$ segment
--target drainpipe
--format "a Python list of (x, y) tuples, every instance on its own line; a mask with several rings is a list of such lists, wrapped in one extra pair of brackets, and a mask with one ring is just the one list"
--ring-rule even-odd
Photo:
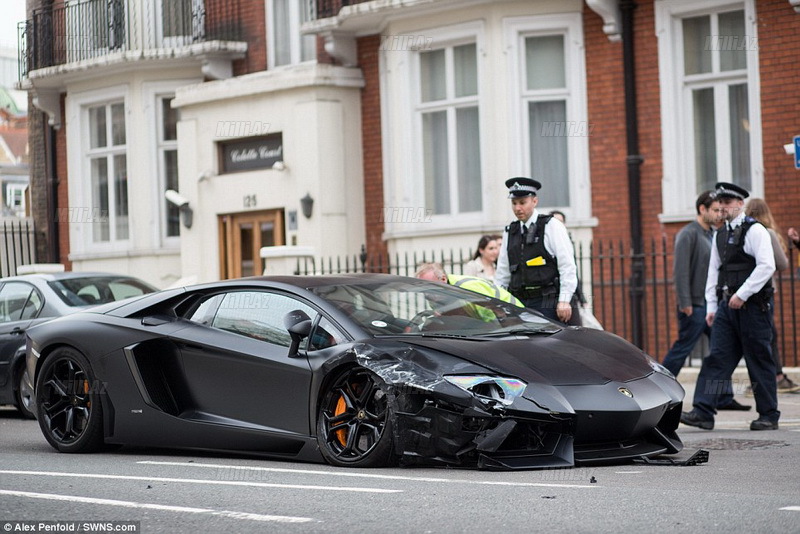
[(628, 175), (629, 216), (632, 246), (632, 260), (630, 286), (630, 291), (632, 322), (632, 343), (639, 347), (643, 347), (643, 330), (644, 262), (642, 238), (642, 222), (640, 205), (641, 195), (641, 179), (640, 168), (644, 158), (639, 153), (637, 104), (636, 100), (636, 73), (634, 57), (634, 36), (633, 21), (636, 4), (635, 0), (621, 0), (620, 7), (622, 18), (622, 29), (626, 124), (627, 154), (626, 160)]
[(46, 174), (47, 172), (47, 209), (48, 261), (51, 263), (60, 263), (59, 233), (58, 218), (58, 186), (56, 158), (56, 130), (45, 119)]

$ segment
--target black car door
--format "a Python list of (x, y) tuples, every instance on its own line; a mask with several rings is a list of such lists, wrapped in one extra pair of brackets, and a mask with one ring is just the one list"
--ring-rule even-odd
[(191, 324), (171, 337), (180, 347), (189, 396), (198, 418), (233, 424), (252, 424), (282, 432), (309, 435), (309, 389), (311, 381), (311, 372), (306, 357), (289, 358), (290, 337), (282, 321), (289, 311), (302, 310), (313, 318), (317, 314), (311, 307), (292, 296), (274, 292), (252, 290), (230, 292), (207, 298), (188, 319)]
[(41, 309), (43, 302), (39, 293), (32, 285), (22, 282), (6, 282), (0, 289), (0, 403), (7, 403), (13, 400), (12, 381), (12, 367), (15, 356), (25, 343), (25, 332)]

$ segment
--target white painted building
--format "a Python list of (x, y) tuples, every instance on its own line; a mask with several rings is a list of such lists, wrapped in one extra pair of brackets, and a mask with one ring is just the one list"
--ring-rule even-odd
[[(307, 62), (299, 64), (179, 89), (173, 106), (179, 110), (181, 118), (178, 126), (180, 190), (194, 211), (194, 222), (191, 229), (181, 229), (182, 274), (204, 280), (260, 274), (263, 268), (253, 253), (263, 246), (300, 245), (312, 248), (317, 256), (357, 252), (364, 241), (363, 222), (364, 216), (359, 92), (363, 82), (360, 70)], [(265, 134), (280, 137), (280, 159), (262, 169), (227, 172), (221, 144), (251, 139)], [(303, 214), (303, 197), (314, 199), (309, 213)]]

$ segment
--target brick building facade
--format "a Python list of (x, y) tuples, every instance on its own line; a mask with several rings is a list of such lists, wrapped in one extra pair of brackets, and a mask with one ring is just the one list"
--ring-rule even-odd
[[(55, 159), (58, 207), (91, 207), (89, 162), (93, 153), (79, 141), (91, 106), (124, 101), (136, 142), (151, 143), (162, 116), (148, 99), (175, 95), (170, 107), (178, 114), (176, 138), (140, 153), (130, 144), (129, 174), (150, 191), (146, 196), (129, 188), (132, 236), (115, 247), (95, 246), (86, 228), (62, 217), (58, 222), (58, 260), (79, 269), (100, 268), (133, 272), (144, 268), (157, 286), (189, 275), (201, 280), (259, 272), (260, 257), (250, 258), (243, 271), (225, 250), (234, 225), (274, 225), (276, 234), (252, 246), (305, 245), (319, 255), (358, 254), (363, 244), (369, 255), (474, 246), (481, 234), (499, 232), (512, 217), (501, 185), (508, 176), (531, 175), (546, 183), (539, 206), (566, 211), (571, 234), (579, 244), (630, 240), (621, 3), (613, 0), (517, 1), (459, 0), (279, 2), (275, 0), (204, 0), (204, 31), (164, 52), (166, 20), (147, 28), (156, 40), (135, 49), (143, 58), (121, 71), (112, 61), (94, 61), (78, 70), (68, 57), (56, 65), (34, 64), (28, 70), (28, 87), (57, 124)], [(800, 73), (792, 61), (800, 40), (800, 17), (789, 0), (637, 0), (632, 3), (639, 140), (641, 233), (646, 243), (664, 237), (670, 245), (676, 232), (694, 216), (693, 198), (716, 179), (738, 181), (765, 198), (782, 227), (799, 226), (797, 173), (783, 147), (796, 135), (800, 96), (795, 89)], [(254, 122), (270, 125), (270, 132), (282, 134), (282, 165), (244, 173), (226, 172), (217, 155), (222, 145), (247, 135), (220, 135), (219, 124)], [(177, 211), (165, 204), (159, 158), (166, 146), (176, 150), (179, 190), (194, 210), (194, 226), (176, 229)], [(37, 231), (46, 241), (48, 175), (47, 158), (32, 158), (31, 178)], [(43, 114), (31, 106), (31, 147), (34, 154), (46, 152)], [(29, 16), (47, 4), (45, 0), (29, 0)], [(300, 198), (314, 200), (308, 217), (302, 215)], [(197, 5), (185, 0), (157, 5)], [(39, 245), (40, 255), (56, 247)]]

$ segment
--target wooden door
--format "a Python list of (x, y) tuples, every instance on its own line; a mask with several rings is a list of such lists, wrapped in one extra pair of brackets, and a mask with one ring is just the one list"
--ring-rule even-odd
[(263, 263), (260, 256), (260, 249), (264, 247), (284, 245), (284, 233), (283, 210), (268, 210), (266, 211), (237, 213), (219, 216), (220, 244), (220, 279), (228, 279), (259, 275), (263, 274)]

